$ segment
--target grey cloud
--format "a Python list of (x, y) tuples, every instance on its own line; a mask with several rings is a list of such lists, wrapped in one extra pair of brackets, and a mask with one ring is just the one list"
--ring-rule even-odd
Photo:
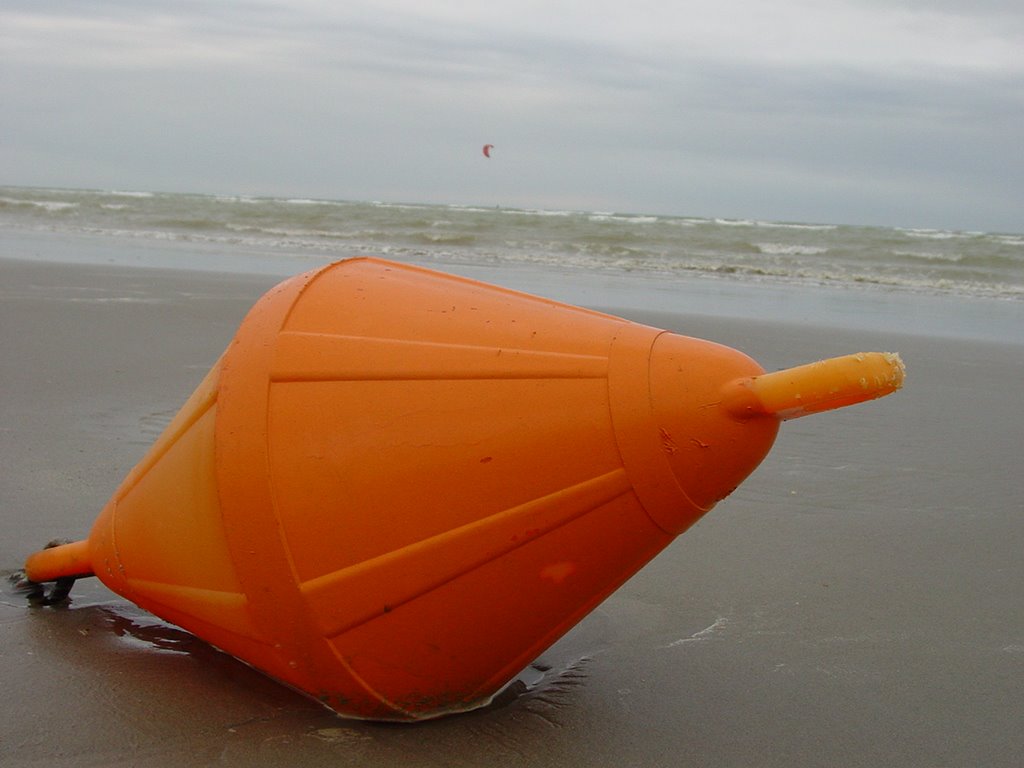
[[(841, 57), (812, 44), (776, 52), (766, 44), (747, 56), (739, 39), (675, 46), (672, 35), (653, 28), (651, 40), (577, 33), (567, 24), (493, 24), (476, 17), (418, 18), (371, 9), (358, 16), (304, 3), (47, 3), (13, 1), (3, 7), (0, 34), (8, 64), (0, 88), (7, 115), (0, 158), (9, 183), (121, 187), (607, 208), (716, 215), (1014, 229), (1024, 204), (1024, 164), (1016, 144), (1024, 133), (1024, 65), (1007, 54), (1019, 40), (1021, 13), (1013, 3), (986, 2), (966, 9), (946, 2), (902, 2), (905, 11), (955, 11), (970, 15), (970, 39), (956, 56), (938, 56), (934, 40), (915, 47), (901, 67), (899, 51), (858, 53), (861, 41), (847, 39)], [(501, 146), (490, 176), (479, 175), (478, 146), (486, 140)], [(787, 29), (782, 39), (804, 44)]]

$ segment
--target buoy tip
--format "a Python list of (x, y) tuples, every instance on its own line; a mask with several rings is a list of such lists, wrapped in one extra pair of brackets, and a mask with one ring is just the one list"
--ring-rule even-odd
[(900, 389), (905, 381), (906, 373), (906, 367), (899, 353), (891, 352), (880, 353), (886, 361), (891, 367), (893, 374), (894, 389)]
[(78, 578), (93, 575), (88, 540), (69, 542), (51, 542), (44, 549), (29, 556), (25, 562), (24, 571), (28, 580), (37, 583), (56, 581), (63, 578)]
[(753, 377), (730, 383), (726, 390), (726, 407), (735, 415), (742, 418), (758, 415), (772, 415), (784, 420), (838, 408), (885, 396), (901, 388), (906, 377), (906, 368), (898, 352), (861, 352)]

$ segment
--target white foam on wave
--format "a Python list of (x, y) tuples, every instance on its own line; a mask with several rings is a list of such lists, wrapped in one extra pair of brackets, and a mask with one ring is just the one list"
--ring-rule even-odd
[(6, 197), (0, 197), (0, 203), (21, 207), (31, 207), (40, 208), (49, 212), (54, 212), (71, 209), (79, 207), (78, 203), (59, 201), (31, 200)]
[(897, 228), (897, 230), (910, 237), (925, 239), (940, 240), (947, 240), (971, 236), (964, 233), (945, 230), (902, 228)]
[(760, 252), (767, 255), (816, 255), (828, 252), (828, 247), (811, 246), (796, 244), (766, 243), (756, 243), (755, 245)]
[(811, 231), (832, 231), (837, 229), (839, 225), (817, 224), (791, 223), (783, 222), (758, 222), (758, 226), (768, 227), (782, 229), (802, 230)]
[(494, 209), (484, 208), (478, 206), (464, 205), (457, 205), (453, 204), (444, 207), (455, 211), (473, 213), (489, 213), (494, 211)]
[(229, 223), (224, 225), (230, 232), (249, 233), (289, 238), (340, 239), (350, 239), (362, 237), (379, 237), (384, 233), (378, 229), (364, 229), (352, 231), (282, 227), (278, 226), (263, 226)]
[(258, 204), (262, 202), (261, 200), (255, 198), (244, 196), (216, 196), (214, 199), (218, 202), (229, 203), (252, 204)]
[(593, 213), (588, 216), (588, 221), (599, 222), (611, 222), (633, 224), (650, 224), (659, 222), (659, 216), (628, 215), (611, 213)]
[(758, 225), (757, 221), (746, 219), (732, 219), (714, 218), (713, 223), (724, 226), (743, 227), (753, 227)]
[(1024, 236), (1020, 235), (990, 235), (991, 239), (1001, 244), (1024, 247)]
[(283, 203), (288, 205), (303, 206), (320, 206), (343, 207), (348, 207), (353, 204), (342, 201), (305, 198), (289, 198), (287, 199), (276, 199), (269, 201)]
[(831, 231), (837, 229), (839, 225), (793, 223), (789, 222), (777, 222), (760, 220), (716, 218), (712, 220), (707, 220), (716, 224), (725, 226), (766, 228), (800, 230), (813, 231)]
[(151, 198), (155, 197), (155, 194), (151, 192), (141, 191), (133, 191), (111, 190), (107, 192), (107, 194), (113, 196), (135, 198)]
[(554, 217), (563, 218), (578, 215), (578, 212), (563, 210), (531, 209), (521, 209), (511, 208), (499, 210), (506, 215), (522, 216)]

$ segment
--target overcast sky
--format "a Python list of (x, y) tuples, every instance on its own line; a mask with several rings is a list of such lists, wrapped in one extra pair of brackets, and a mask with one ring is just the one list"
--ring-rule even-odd
[[(0, 184), (322, 197), (338, 199), (457, 203), (1011, 231), (1024, 231), (1024, 2), (1017, 0), (619, 0), (481, 2), (438, 0), (107, 0), (5, 0), (0, 7)], [(481, 155), (484, 142), (496, 145), (490, 161)]]

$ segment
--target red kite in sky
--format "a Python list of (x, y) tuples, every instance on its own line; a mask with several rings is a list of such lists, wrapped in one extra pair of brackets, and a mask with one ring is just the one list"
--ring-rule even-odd
[(485, 157), (490, 158), (491, 154), (490, 153), (493, 148), (494, 144), (485, 144), (482, 150)]

